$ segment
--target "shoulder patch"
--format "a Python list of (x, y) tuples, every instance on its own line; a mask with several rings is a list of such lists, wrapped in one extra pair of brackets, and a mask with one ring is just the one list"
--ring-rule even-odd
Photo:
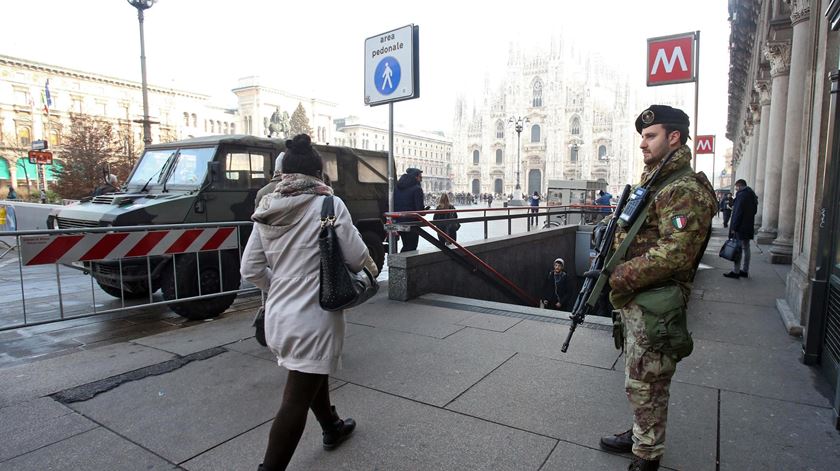
[(682, 215), (677, 215), (672, 218), (672, 223), (675, 229), (680, 230), (684, 229), (687, 225), (688, 220), (686, 216)]

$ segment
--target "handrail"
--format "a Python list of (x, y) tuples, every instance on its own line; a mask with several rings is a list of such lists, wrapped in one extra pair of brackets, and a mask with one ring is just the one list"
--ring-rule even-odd
[[(426, 213), (429, 211), (418, 211), (414, 212), (386, 213), (386, 217), (390, 217), (398, 213), (402, 217), (413, 217), (417, 219), (419, 224), (430, 228), (439, 235), (441, 235), (450, 243), (454, 245), (461, 251), (461, 255), (479, 266), (483, 268), (509, 289), (510, 289), (523, 301), (532, 306), (537, 307), (540, 303), (514, 283), (508, 279), (459, 243), (431, 222), (425, 219), (421, 213)], [(434, 211), (437, 212), (448, 212), (446, 211)]]

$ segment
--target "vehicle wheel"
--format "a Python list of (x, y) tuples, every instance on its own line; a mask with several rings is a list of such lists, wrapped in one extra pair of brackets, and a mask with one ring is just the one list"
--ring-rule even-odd
[(369, 251), (370, 257), (371, 255), (380, 273), (384, 265), (385, 253), (383, 242), (374, 232), (363, 232), (362, 238)]
[[(199, 295), (198, 285), (200, 279), (202, 295), (220, 292), (220, 279), (224, 280), (224, 292), (238, 289), (240, 285), (239, 261), (235, 250), (223, 252), (221, 263), (223, 274), (219, 270), (219, 260), (216, 252), (183, 254), (176, 256), (174, 270), (171, 264), (164, 269), (161, 278), (161, 287), (164, 299), (170, 301)], [(224, 312), (232, 304), (236, 297), (236, 293), (204, 299), (174, 303), (167, 305), (174, 312), (191, 320), (199, 320), (215, 317)], [(177, 277), (177, 298), (176, 295), (176, 275)]]
[[(97, 280), (98, 286), (106, 293), (111, 296), (119, 299), (122, 297), (127, 300), (134, 299), (140, 299), (149, 296), (147, 285), (146, 283), (132, 287), (132, 291), (124, 290), (121, 294), (121, 289), (117, 287), (113, 287), (102, 283), (101, 281)], [(159, 283), (156, 283), (153, 279), (153, 288), (155, 292), (159, 288)]]

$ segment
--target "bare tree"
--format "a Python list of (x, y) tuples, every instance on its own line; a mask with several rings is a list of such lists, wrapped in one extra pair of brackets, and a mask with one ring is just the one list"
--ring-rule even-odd
[(115, 160), (114, 133), (110, 122), (89, 115), (79, 114), (71, 114), (71, 123), (69, 133), (63, 138), (62, 167), (55, 170), (57, 180), (55, 191), (63, 197), (70, 199), (78, 199), (90, 195), (93, 190), (104, 183), (104, 174)]

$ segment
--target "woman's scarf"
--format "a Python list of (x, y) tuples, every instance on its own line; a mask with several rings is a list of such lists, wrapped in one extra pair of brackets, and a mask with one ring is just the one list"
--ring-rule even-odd
[(333, 195), (333, 191), (331, 187), (327, 186), (323, 181), (315, 177), (303, 174), (295, 173), (287, 173), (282, 175), (281, 180), (275, 188), (275, 193), (280, 193), (281, 197), (288, 197), (297, 196), (303, 194), (328, 195)]

